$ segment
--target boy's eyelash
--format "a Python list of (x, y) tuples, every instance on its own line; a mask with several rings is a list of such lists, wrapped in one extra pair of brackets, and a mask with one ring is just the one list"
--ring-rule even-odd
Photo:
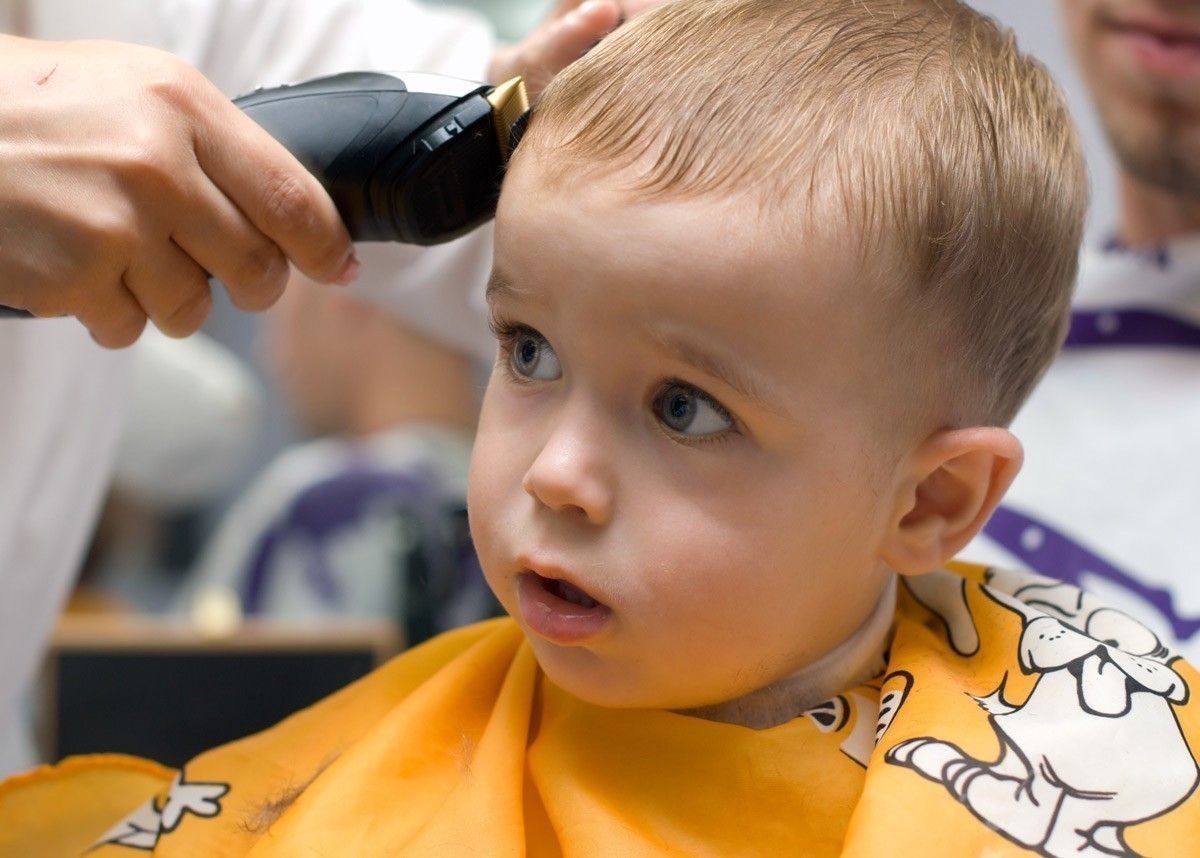
[(512, 366), (512, 352), (518, 338), (524, 335), (530, 335), (541, 336), (537, 331), (527, 325), (514, 322), (493, 313), (489, 315), (488, 325), (499, 346), (498, 362), (502, 364), (504, 373), (509, 380), (518, 384), (531, 384), (534, 380), (520, 374)]
[(735, 419), (730, 411), (724, 405), (711, 395), (693, 384), (678, 378), (667, 378), (660, 386), (660, 396), (666, 391), (674, 387), (683, 388), (703, 400), (723, 417), (733, 423)]
[(533, 331), (528, 326), (510, 321), (493, 313), (489, 315), (488, 322), (489, 329), (496, 339), (503, 344), (511, 341), (520, 334)]
[(653, 406), (657, 406), (665, 392), (674, 387), (685, 388), (704, 401), (730, 423), (729, 429), (712, 435), (700, 436), (689, 436), (674, 432), (660, 421), (655, 421), (662, 432), (674, 441), (690, 446), (702, 446), (728, 442), (733, 434), (741, 434), (738, 419), (722, 403), (706, 392), (692, 384), (677, 378), (666, 379), (660, 386), (658, 394), (654, 397)]

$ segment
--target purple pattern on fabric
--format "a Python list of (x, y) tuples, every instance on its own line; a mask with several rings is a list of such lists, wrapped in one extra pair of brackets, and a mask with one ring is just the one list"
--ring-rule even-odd
[(337, 584), (325, 557), (325, 543), (336, 534), (358, 523), (374, 511), (421, 509), (431, 501), (432, 481), (420, 474), (383, 470), (362, 465), (354, 465), (336, 475), (309, 485), (295, 497), (282, 514), (258, 539), (244, 574), (243, 601), (245, 612), (253, 615), (261, 610), (272, 562), (276, 552), (287, 538), (301, 538), (309, 547), (306, 577), (321, 599), (335, 605), (339, 599)]
[(1185, 643), (1200, 630), (1200, 617), (1185, 617), (1180, 614), (1169, 591), (1148, 585), (1075, 542), (1066, 535), (1045, 523), (1011, 508), (1002, 506), (998, 508), (984, 530), (985, 534), (1037, 573), (1081, 587), (1084, 574), (1094, 576), (1133, 594), (1154, 607), (1159, 614), (1170, 626), (1177, 640)]
[(1116, 236), (1110, 236), (1102, 246), (1102, 250), (1107, 253), (1116, 253), (1136, 256), (1154, 265), (1160, 270), (1164, 270), (1170, 267), (1171, 261), (1168, 248), (1164, 245), (1148, 248), (1132, 248)]
[(1189, 321), (1149, 309), (1134, 308), (1118, 309), (1072, 312), (1069, 331), (1064, 348), (1071, 349), (1098, 347), (1131, 346), (1183, 348), (1200, 348), (1200, 327)]

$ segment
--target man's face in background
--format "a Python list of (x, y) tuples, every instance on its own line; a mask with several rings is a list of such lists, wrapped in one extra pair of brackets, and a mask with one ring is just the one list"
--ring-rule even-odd
[(1200, 0), (1062, 0), (1062, 11), (1077, 59), (1091, 90), (1108, 135), (1124, 169), (1138, 181), (1171, 194), (1200, 199)]

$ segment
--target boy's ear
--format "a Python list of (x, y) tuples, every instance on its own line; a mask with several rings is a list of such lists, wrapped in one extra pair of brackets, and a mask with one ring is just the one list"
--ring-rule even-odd
[(1019, 471), (1023, 458), (1020, 442), (1007, 430), (994, 427), (974, 427), (966, 429), (940, 430), (925, 441), (910, 455), (904, 467), (889, 529), (882, 546), (881, 557), (891, 568), (902, 574), (919, 574), (939, 568), (967, 545), (984, 525)]

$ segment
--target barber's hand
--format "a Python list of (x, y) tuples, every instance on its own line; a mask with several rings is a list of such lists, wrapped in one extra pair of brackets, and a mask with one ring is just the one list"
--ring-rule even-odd
[(535, 100), (556, 74), (580, 57), (622, 22), (657, 4), (661, 0), (584, 0), (561, 0), (543, 21), (520, 42), (497, 50), (489, 67), (489, 79), (495, 84), (519, 75), (523, 75), (530, 99)]
[(288, 259), (317, 282), (349, 282), (358, 271), (353, 246), (333, 204), (318, 182), (281, 146), (194, 69), (166, 53), (142, 47), (104, 42), (41, 42), (0, 35), (0, 303), (42, 315), (76, 315), (102, 345), (121, 348), (137, 340), (148, 318), (170, 336), (188, 335), (202, 325), (212, 304), (208, 272), (222, 280), (238, 308), (261, 311), (279, 298), (288, 277)]

